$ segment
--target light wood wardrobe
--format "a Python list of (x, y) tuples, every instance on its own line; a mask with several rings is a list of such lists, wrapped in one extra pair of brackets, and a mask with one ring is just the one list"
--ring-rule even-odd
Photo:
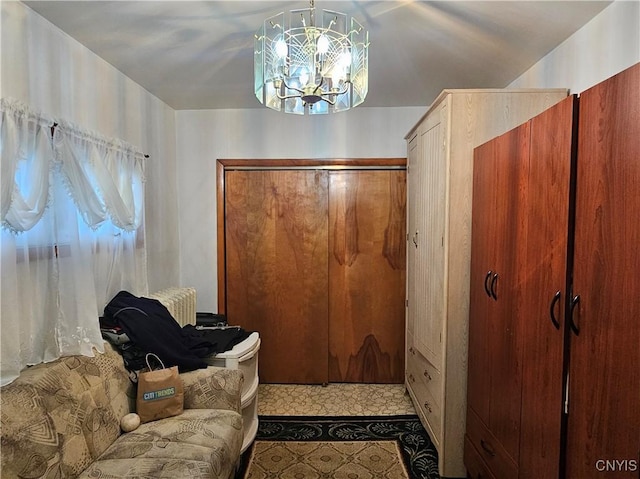
[(467, 350), (469, 303), (469, 276), (471, 233), (471, 206), (473, 175), (473, 148), (528, 120), (566, 97), (568, 93), (566, 89), (524, 90), (493, 90), (444, 90), (406, 137), (408, 146), (407, 183), (407, 247), (406, 356), (405, 384), (423, 423), (438, 450), (440, 476), (445, 477), (466, 477), (463, 455), (466, 411)]

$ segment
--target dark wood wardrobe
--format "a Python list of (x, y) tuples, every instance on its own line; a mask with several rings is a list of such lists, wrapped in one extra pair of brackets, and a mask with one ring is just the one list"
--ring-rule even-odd
[(574, 97), (570, 97), (515, 129), (475, 149), (472, 228), (471, 299), (469, 332), (467, 432), (465, 438), (465, 464), (471, 478), (638, 478), (640, 473), (640, 285), (640, 220), (640, 63)]
[(312, 384), (338, 382), (402, 383), (404, 371), (404, 314), (406, 230), (406, 159), (385, 160), (288, 161), (262, 160), (219, 160), (219, 259), (224, 267), (219, 269), (219, 283), (223, 288), (218, 300), (231, 323), (260, 332), (262, 343), (260, 355), (260, 382)]

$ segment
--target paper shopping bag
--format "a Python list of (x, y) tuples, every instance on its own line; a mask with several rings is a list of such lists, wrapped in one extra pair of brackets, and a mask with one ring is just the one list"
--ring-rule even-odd
[[(142, 423), (178, 415), (183, 412), (184, 402), (184, 393), (182, 380), (179, 375), (177, 365), (166, 369), (160, 359), (154, 353), (147, 353), (146, 358), (148, 370), (140, 373), (138, 377), (138, 384), (136, 404), (137, 412)], [(154, 357), (163, 368), (153, 370), (149, 363), (149, 357)]]

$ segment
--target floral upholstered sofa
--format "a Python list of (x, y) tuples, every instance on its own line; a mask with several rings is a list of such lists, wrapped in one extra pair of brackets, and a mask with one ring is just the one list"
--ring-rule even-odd
[(1, 478), (8, 479), (119, 478), (178, 479), (231, 478), (239, 461), (243, 435), (240, 408), (243, 377), (241, 371), (212, 367), (181, 374), (184, 384), (184, 412), (180, 415), (143, 424), (131, 432), (123, 433), (120, 428), (120, 419), (135, 408), (135, 387), (130, 380), (120, 355), (105, 342), (105, 354), (96, 353), (96, 357), (72, 356), (28, 368), (17, 379), (0, 390), (1, 438)]

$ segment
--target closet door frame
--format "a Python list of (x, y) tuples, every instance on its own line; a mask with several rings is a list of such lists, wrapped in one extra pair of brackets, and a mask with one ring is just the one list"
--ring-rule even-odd
[(217, 268), (218, 290), (218, 312), (226, 315), (226, 260), (225, 229), (225, 171), (235, 169), (326, 169), (330, 170), (357, 169), (377, 169), (406, 168), (407, 158), (332, 158), (330, 159), (218, 159), (216, 166), (216, 175), (217, 243)]

